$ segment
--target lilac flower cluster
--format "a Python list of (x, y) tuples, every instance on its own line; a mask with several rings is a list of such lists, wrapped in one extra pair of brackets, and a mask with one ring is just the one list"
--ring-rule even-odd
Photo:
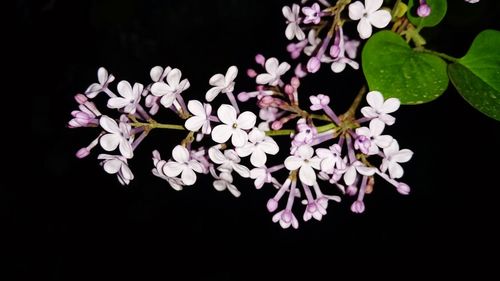
[[(330, 201), (340, 202), (342, 197), (352, 198), (351, 211), (359, 214), (365, 211), (364, 197), (374, 189), (376, 175), (390, 183), (400, 194), (409, 194), (409, 185), (399, 181), (404, 172), (400, 164), (409, 161), (413, 154), (411, 150), (401, 149), (396, 139), (383, 133), (386, 127), (395, 124), (395, 119), (391, 114), (398, 110), (400, 103), (396, 98), (384, 99), (382, 93), (375, 91), (367, 93), (364, 86), (344, 114), (337, 114), (331, 104), (331, 96), (324, 94), (305, 96), (301, 93), (301, 80), (319, 70), (322, 63), (330, 64), (333, 72), (341, 72), (348, 65), (357, 70), (359, 66), (355, 60), (359, 42), (344, 35), (342, 11), (347, 8), (349, 18), (356, 21), (360, 39), (371, 37), (373, 27), (384, 28), (391, 19), (390, 13), (382, 8), (382, 0), (367, 0), (363, 3), (340, 0), (333, 6), (325, 1), (302, 7), (296, 4), (282, 9), (287, 22), (285, 34), (288, 39), (298, 38), (299, 42), (290, 44), (287, 49), (295, 60), (303, 53), (309, 58), (306, 64), (297, 63), (291, 72), (292, 65), (273, 57), (267, 58), (260, 54), (255, 57), (258, 69), (248, 69), (245, 74), (256, 82), (256, 88), (235, 94), (235, 80), (238, 75), (238, 67), (230, 66), (225, 74), (215, 74), (208, 81), (210, 86), (205, 95), (205, 100), (184, 100), (183, 93), (190, 88), (189, 80), (182, 77), (182, 72), (176, 68), (156, 66), (150, 70), (151, 81), (146, 85), (121, 81), (116, 86), (116, 92), (111, 86), (116, 78), (101, 67), (98, 71), (98, 82), (89, 86), (85, 93), (75, 95), (78, 106), (68, 124), (69, 128), (94, 127), (99, 129), (94, 140), (76, 153), (79, 158), (87, 157), (93, 149), (99, 147), (106, 152), (97, 156), (105, 172), (116, 175), (121, 184), (128, 185), (134, 178), (128, 162), (133, 158), (135, 151), (152, 129), (177, 130), (180, 134), (179, 142), (164, 159), (157, 150), (153, 151), (153, 175), (164, 180), (176, 191), (194, 185), (201, 174), (213, 177), (213, 187), (220, 192), (226, 190), (236, 197), (242, 195), (235, 183), (235, 177), (252, 179), (257, 190), (266, 185), (276, 188), (276, 195), (267, 201), (268, 212), (275, 213), (271, 219), (284, 228), (299, 226), (294, 203), (299, 199), (303, 205), (303, 221), (323, 219)], [(155, 118), (160, 109), (170, 111), (179, 121), (172, 124), (159, 123)], [(240, 112), (240, 103), (254, 101), (258, 108), (258, 114), (248, 111)], [(100, 96), (106, 96), (108, 109), (98, 109), (94, 100)], [(275, 138), (289, 143), (290, 149), (280, 149)], [(358, 110), (366, 94), (367, 105)], [(329, 25), (330, 29), (324, 34), (323, 29)], [(300, 106), (307, 101), (309, 106)]]

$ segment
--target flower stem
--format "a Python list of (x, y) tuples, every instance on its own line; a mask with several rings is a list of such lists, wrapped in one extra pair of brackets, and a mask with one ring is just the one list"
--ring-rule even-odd
[(420, 52), (431, 54), (442, 58), (450, 62), (457, 62), (460, 60), (457, 58), (453, 57), (446, 54), (423, 48), (425, 47), (418, 47), (414, 48), (415, 51)]
[(137, 122), (131, 123), (131, 126), (134, 127), (145, 127), (149, 129), (149, 130), (154, 129), (163, 129), (182, 130), (187, 130), (181, 125), (171, 124), (167, 124), (157, 123), (156, 121), (152, 120), (151, 119), (149, 123)]
[(362, 99), (365, 94), (367, 90), (367, 89), (366, 85), (363, 85), (361, 89), (359, 91), (355, 99), (350, 107), (347, 112), (342, 115), (340, 119), (345, 120), (354, 117), (355, 113), (355, 112), (359, 106), (360, 102), (361, 104)]

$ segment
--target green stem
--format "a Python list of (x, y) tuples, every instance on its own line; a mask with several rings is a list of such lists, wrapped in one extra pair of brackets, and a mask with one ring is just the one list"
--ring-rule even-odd
[[(288, 136), (295, 132), (295, 130), (289, 129), (284, 129), (282, 130), (275, 130), (267, 131), (266, 134), (268, 136)], [(318, 133), (322, 133), (333, 129), (338, 128), (334, 123), (330, 123), (328, 124), (316, 127)]]
[(393, 7), (392, 12), (391, 10), (391, 15), (394, 20), (394, 18), (396, 13), (401, 2), (401, 0), (397, 0), (394, 6)]
[(423, 48), (424, 47), (418, 47), (414, 49), (416, 50), (415, 51), (432, 54), (436, 56), (440, 57), (450, 62), (457, 62), (460, 60), (457, 58), (453, 57), (446, 54), (431, 50)]
[(157, 129), (155, 128), (162, 129), (183, 130), (187, 130), (182, 125), (170, 124), (165, 124), (153, 122), (151, 123), (133, 122), (135, 123), (131, 123), (131, 126), (136, 127), (147, 127), (150, 129)]
[(320, 115), (321, 114), (310, 114), (310, 118), (324, 121), (328, 121), (331, 122), (330, 118), (324, 114)]
[(334, 123), (331, 123), (324, 125), (316, 127), (316, 128), (318, 132), (318, 133), (322, 133), (333, 129), (338, 128)]

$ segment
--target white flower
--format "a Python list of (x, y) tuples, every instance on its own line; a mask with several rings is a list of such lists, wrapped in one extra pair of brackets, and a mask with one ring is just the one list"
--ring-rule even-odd
[(408, 162), (412, 157), (413, 153), (410, 149), (405, 149), (399, 150), (399, 144), (395, 139), (388, 148), (383, 149), (384, 153), (384, 158), (380, 167), (380, 169), (383, 173), (389, 170), (390, 177), (394, 179), (402, 177), (404, 172), (403, 168), (397, 163), (403, 163)]
[(108, 108), (120, 109), (123, 108), (124, 113), (134, 114), (139, 103), (144, 87), (141, 83), (134, 83), (133, 89), (128, 81), (120, 81), (117, 87), (118, 92), (121, 97), (113, 97), (109, 99), (107, 104)]
[(320, 148), (316, 149), (316, 154), (320, 161), (320, 165), (321, 171), (328, 174), (332, 174), (336, 171), (345, 171), (346, 165), (341, 156), (341, 147), (337, 144), (335, 144), (331, 146), (330, 145), (329, 149), (324, 148)]
[(299, 25), (300, 21), (300, 6), (296, 4), (293, 4), (291, 10), (289, 6), (285, 6), (282, 8), (282, 12), (286, 19), (288, 24), (285, 33), (287, 39), (292, 40), (295, 36), (298, 40), (302, 40), (305, 39), (305, 35)]
[(241, 147), (247, 142), (248, 138), (247, 132), (243, 130), (248, 130), (253, 128), (255, 124), (256, 120), (256, 115), (253, 113), (248, 111), (241, 113), (238, 117), (235, 109), (231, 106), (226, 104), (222, 104), (219, 108), (217, 112), (218, 118), (223, 124), (215, 126), (212, 132), (212, 138), (215, 142), (219, 143), (223, 143), (227, 142), (231, 138), (232, 144), (236, 147)]
[(272, 57), (267, 60), (265, 64), (265, 68), (267, 72), (268, 73), (259, 74), (256, 78), (256, 83), (264, 85), (264, 84), (268, 84), (271, 86), (275, 86), (279, 83), (281, 75), (285, 74), (290, 68), (291, 67), (289, 63), (284, 62), (280, 64), (278, 60), (276, 58)]
[(481, 0), (465, 0), (465, 2), (472, 3), (477, 3)]
[(391, 20), (391, 15), (389, 11), (383, 10), (379, 10), (383, 3), (383, 0), (365, 0), (365, 5), (359, 1), (357, 1), (349, 5), (349, 17), (353, 20), (360, 20), (357, 26), (357, 29), (362, 39), (366, 39), (370, 37), (372, 33), (372, 25), (378, 28), (383, 28), (388, 25)]
[(164, 69), (160, 66), (156, 66), (152, 68), (150, 72), (150, 76), (153, 82), (159, 82), (163, 80), (168, 74), (172, 69), (168, 66)]
[(97, 159), (104, 160), (100, 163), (106, 172), (110, 174), (117, 174), (119, 182), (123, 185), (129, 185), (130, 181), (134, 179), (134, 176), (128, 166), (126, 158), (120, 155), (99, 154)]
[(391, 125), (395, 123), (395, 118), (388, 114), (394, 112), (399, 109), (400, 103), (398, 99), (394, 98), (390, 98), (385, 101), (381, 93), (377, 91), (373, 91), (368, 93), (366, 99), (369, 105), (369, 106), (364, 107), (360, 110), (364, 116), (368, 118), (377, 118), (384, 122), (387, 125)]
[(268, 183), (272, 182), (272, 176), (270, 172), (268, 171), (267, 167), (264, 166), (259, 168), (255, 168), (250, 171), (250, 178), (255, 179), (254, 184), (256, 188), (256, 189), (260, 189), (265, 184), (263, 183)]
[(379, 153), (379, 148), (386, 148), (390, 145), (393, 140), (393, 137), (388, 135), (381, 135), (385, 127), (385, 123), (378, 119), (374, 119), (370, 121), (369, 128), (365, 127), (361, 127), (356, 129), (356, 134), (359, 136), (364, 136), (369, 139), (370, 143), (367, 153), (369, 155), (374, 155)]
[(109, 133), (103, 135), (100, 139), (100, 143), (103, 149), (107, 151), (113, 151), (118, 147), (121, 154), (125, 157), (129, 159), (133, 157), (133, 149), (128, 139), (130, 135), (131, 127), (128, 123), (122, 122), (118, 125), (116, 121), (107, 116), (103, 115), (99, 121), (100, 126)]
[(156, 96), (161, 97), (160, 103), (165, 107), (169, 108), (173, 103), (177, 95), (181, 93), (190, 87), (190, 83), (187, 79), (181, 80), (182, 72), (178, 69), (172, 69), (168, 74), (166, 78), (167, 83), (163, 82), (157, 82), (152, 85), (151, 89), (151, 93)]
[(232, 93), (235, 84), (234, 80), (238, 74), (238, 70), (236, 66), (231, 66), (227, 71), (225, 76), (221, 74), (216, 74), (209, 79), (209, 84), (214, 87), (207, 91), (206, 96), (206, 100), (209, 102), (213, 101), (219, 93)]
[(314, 29), (311, 29), (308, 34), (308, 43), (311, 45), (309, 45), (304, 48), (304, 52), (307, 56), (311, 56), (313, 53), (317, 48), (321, 42), (321, 39), (317, 37), (317, 33), (316, 32)]
[(108, 72), (104, 67), (100, 67), (98, 70), (98, 82), (100, 83), (94, 83), (88, 87), (86, 91), (85, 92), (86, 96), (90, 98), (94, 98), (98, 94), (106, 89), (111, 82), (114, 81), (115, 77), (111, 74), (108, 74)]
[(284, 163), (286, 168), (291, 171), (299, 169), (299, 177), (303, 184), (311, 186), (316, 182), (316, 174), (313, 168), (319, 170), (320, 166), (319, 158), (313, 156), (314, 150), (311, 146), (307, 145), (301, 145), (296, 152), (297, 156), (294, 155), (287, 157)]
[(368, 167), (359, 161), (357, 161), (353, 163), (347, 168), (346, 174), (345, 172), (344, 177), (344, 181), (347, 186), (351, 185), (354, 183), (358, 173), (365, 176), (371, 176), (375, 173), (377, 169), (372, 167)]
[(233, 180), (233, 178), (231, 174), (227, 172), (223, 172), (218, 176), (213, 175), (216, 179), (213, 183), (214, 188), (218, 191), (222, 191), (227, 189), (229, 191), (236, 197), (240, 197), (241, 193), (237, 188), (236, 186), (232, 184)]
[(196, 100), (190, 100), (187, 106), (189, 110), (193, 115), (193, 116), (186, 120), (185, 125), (186, 128), (191, 131), (196, 132), (202, 129), (201, 132), (204, 134), (210, 134), (211, 130), (209, 118), (212, 110), (211, 104), (203, 104)]
[(272, 138), (265, 135), (265, 133), (257, 128), (254, 128), (249, 134), (248, 138), (249, 142), (244, 145), (245, 146), (235, 148), (237, 153), (240, 157), (246, 157), (251, 154), (250, 160), (252, 164), (256, 167), (260, 167), (264, 166), (267, 160), (266, 153), (273, 155), (277, 154), (280, 148)]
[(240, 162), (240, 159), (235, 151), (231, 149), (225, 150), (223, 154), (218, 148), (211, 147), (208, 152), (210, 159), (215, 163), (221, 165), (218, 167), (218, 171), (230, 173), (234, 170), (242, 177), (247, 178), (250, 176), (250, 172), (248, 168), (238, 163)]
[(188, 149), (181, 145), (177, 145), (172, 152), (172, 157), (175, 161), (170, 161), (165, 164), (163, 168), (165, 175), (169, 177), (175, 177), (181, 174), (181, 178), (184, 185), (193, 185), (196, 181), (197, 178), (195, 172), (199, 173), (203, 173), (203, 167), (197, 160), (191, 159)]
[(153, 151), (153, 161), (155, 168), (152, 169), (152, 174), (167, 181), (171, 187), (175, 190), (179, 191), (183, 189), (183, 184), (181, 179), (176, 177), (168, 177), (164, 172), (164, 167), (167, 162), (166, 161), (161, 159), (159, 152), (157, 150)]

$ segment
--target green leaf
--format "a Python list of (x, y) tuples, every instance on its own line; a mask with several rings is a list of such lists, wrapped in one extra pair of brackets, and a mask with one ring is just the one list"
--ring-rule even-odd
[(500, 51), (500, 32), (493, 30), (485, 30), (476, 37), (467, 53), (463, 58), (459, 59), (457, 63), (451, 64), (448, 68), (450, 78), (460, 94), (474, 107), (483, 113), (490, 117), (500, 121)]
[(427, 5), (431, 6), (431, 12), (429, 16), (423, 18), (418, 16), (416, 12), (419, 5), (419, 0), (409, 0), (408, 5), (409, 9), (407, 15), (411, 23), (418, 27), (431, 27), (437, 25), (444, 17), (446, 13), (447, 9), (447, 0), (427, 0)]
[(419, 104), (431, 101), (440, 96), (446, 89), (448, 84), (447, 67), (446, 63), (440, 58), (434, 55), (415, 51), (398, 35), (390, 31), (380, 31), (370, 38), (363, 49), (362, 56), (362, 67), (370, 89), (379, 91), (383, 94), (385, 98), (392, 97), (398, 98), (404, 104)]

